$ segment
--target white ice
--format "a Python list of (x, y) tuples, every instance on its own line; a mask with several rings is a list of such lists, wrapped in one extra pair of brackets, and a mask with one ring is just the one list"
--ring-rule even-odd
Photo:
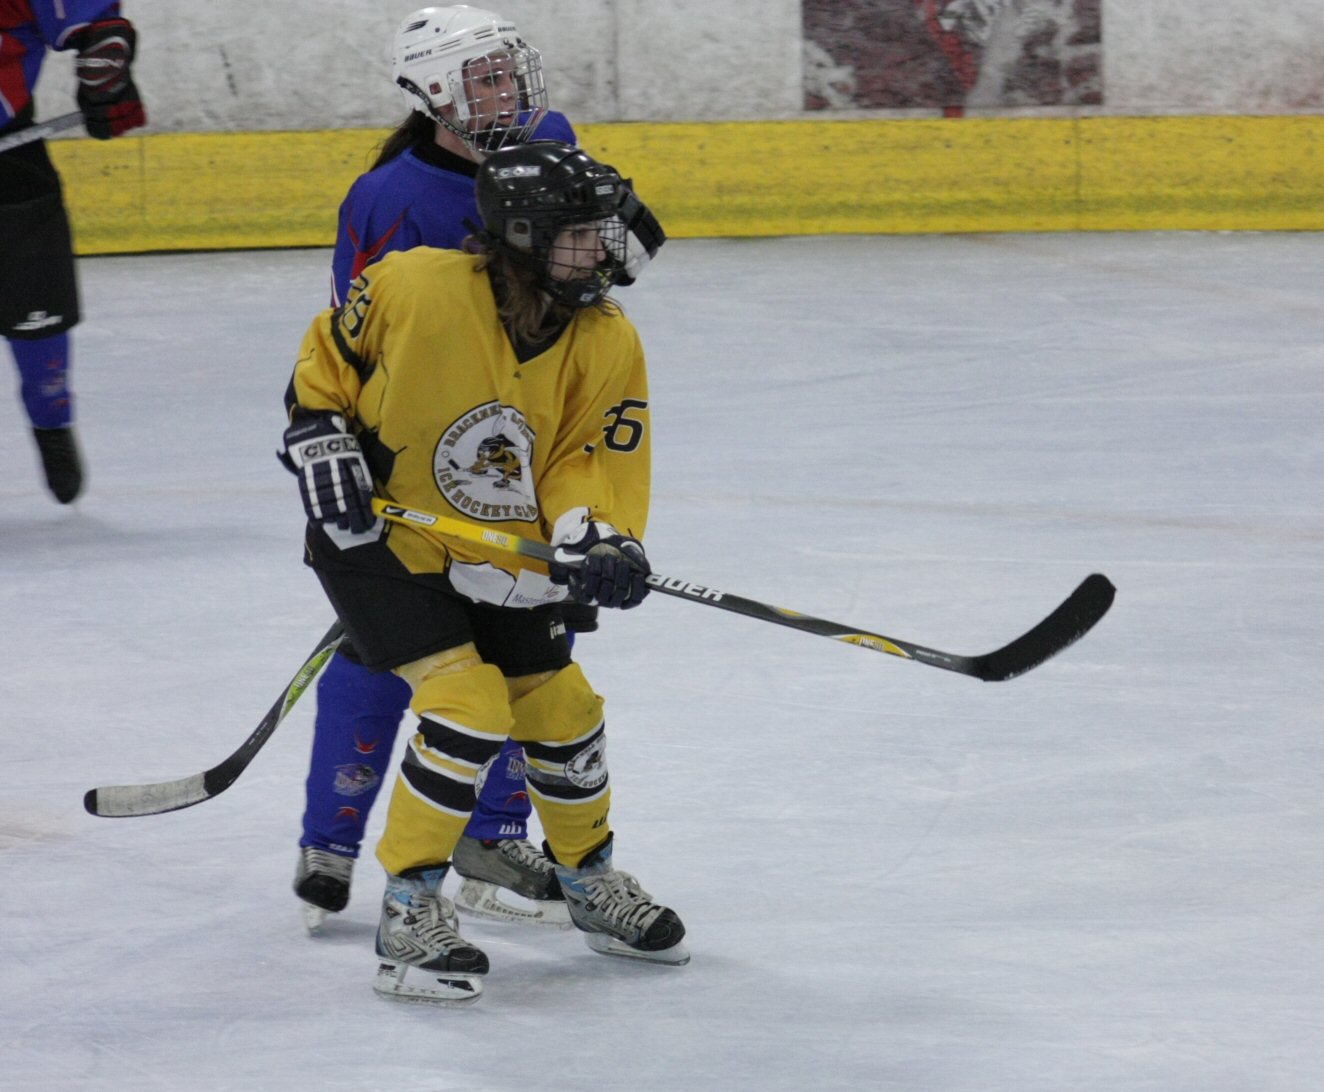
[(1119, 587), (1114, 610), (1081, 642), (1021, 679), (991, 684), (657, 595), (579, 644), (580, 659), (608, 703), (618, 862), (685, 918), (693, 962), (676, 970), (596, 957), (575, 934), (468, 925), (493, 962), (484, 1000), (468, 1012), (383, 1002), (370, 988), (382, 869), (365, 853), (350, 906), (320, 940), (306, 937), (290, 890), (314, 704), (306, 698), (231, 790), (187, 812), (105, 821), (81, 810), (89, 786), (174, 779), (215, 764), (243, 741), (332, 618), (299, 552), (302, 516), (294, 482), (275, 461), (285, 386), (304, 327), (326, 298), (327, 251), (122, 257), (81, 263), (86, 322), (77, 330), (75, 380), (90, 489), (71, 512), (45, 496), (18, 401), (0, 404), (0, 692), (6, 785), (0, 797), (0, 1088), (8, 1092), (456, 1089), (881, 1089), (929, 1092), (1314, 1092), (1324, 1071), (1324, 728), (1320, 714), (1324, 607), (1324, 313), (1319, 300), (1324, 234), (829, 238), (672, 242), (624, 299), (650, 351), (657, 485), (648, 548), (658, 571), (921, 644), (967, 653), (992, 649), (1039, 620), (1089, 572), (1104, 571)]

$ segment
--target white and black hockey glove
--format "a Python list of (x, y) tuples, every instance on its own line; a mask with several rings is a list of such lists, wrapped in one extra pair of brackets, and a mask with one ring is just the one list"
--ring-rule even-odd
[(607, 244), (617, 268), (615, 277), (616, 283), (625, 286), (632, 285), (666, 240), (665, 232), (652, 212), (633, 192), (631, 180), (624, 180), (617, 215), (626, 228), (618, 245)]
[(588, 519), (588, 509), (578, 508), (564, 514), (554, 526), (551, 544), (556, 550), (555, 559), (549, 563), (549, 576), (553, 583), (567, 586), (571, 596), (577, 602), (612, 608), (628, 609), (640, 604), (650, 591), (645, 579), (651, 572), (642, 544), (637, 540), (620, 532), (609, 523)]
[(320, 524), (334, 524), (341, 529), (356, 533), (368, 532), (376, 520), (372, 507), (373, 492), (370, 472), (357, 439), (349, 431), (345, 418), (337, 414), (318, 414), (299, 419), (284, 432), (285, 451), (277, 454), (285, 466), (298, 476), (301, 496), (309, 521)]

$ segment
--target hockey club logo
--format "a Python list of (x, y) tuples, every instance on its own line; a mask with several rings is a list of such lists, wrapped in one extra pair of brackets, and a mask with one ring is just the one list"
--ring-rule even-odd
[(497, 479), (494, 484), (495, 489), (509, 489), (522, 478), (523, 473), (518, 450), (505, 435), (501, 434), (481, 441), (478, 446), (478, 459), (469, 469), (470, 473), (495, 475)]
[(334, 792), (339, 795), (351, 797), (362, 795), (378, 784), (379, 776), (370, 766), (360, 763), (350, 763), (336, 767), (334, 786)]
[(494, 401), (470, 410), (445, 429), (434, 453), (434, 478), (443, 497), (456, 510), (476, 520), (491, 522), (514, 521), (532, 522), (538, 519), (539, 510), (533, 486), (532, 463), (536, 435), (519, 410)]
[(597, 739), (589, 746), (579, 751), (565, 766), (565, 774), (568, 781), (579, 788), (596, 788), (606, 781), (608, 772), (605, 761), (605, 752), (606, 742), (605, 735), (599, 734)]

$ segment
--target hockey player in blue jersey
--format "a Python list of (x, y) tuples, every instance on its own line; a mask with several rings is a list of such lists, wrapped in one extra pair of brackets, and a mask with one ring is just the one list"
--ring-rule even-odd
[[(457, 250), (479, 219), (473, 180), (485, 155), (505, 145), (535, 139), (576, 142), (566, 117), (548, 110), (539, 53), (523, 42), (513, 22), (491, 12), (466, 6), (423, 8), (403, 21), (393, 41), (393, 78), (411, 112), (385, 143), (372, 169), (354, 182), (342, 204), (332, 270), (332, 303), (339, 307), (359, 272), (388, 253), (423, 245)], [(359, 663), (353, 649), (341, 646), (318, 683), (318, 707), (295, 887), (311, 931), (347, 904), (353, 868), (410, 694), (409, 685), (391, 672), (374, 674)], [(476, 809), (452, 857), (455, 870), (463, 879), (454, 901), (465, 912), (492, 919), (568, 926), (569, 918), (551, 862), (527, 839), (528, 802), (522, 748), (509, 740), (484, 774)], [(580, 608), (580, 631), (595, 628), (593, 608)]]
[[(34, 434), (48, 489), (61, 504), (72, 503), (83, 487), (83, 466), (73, 432), (73, 404), (69, 387), (70, 333), (80, 316), (71, 234), (60, 181), (43, 140), (37, 139), (0, 151), (0, 335), (8, 341), (20, 375), (21, 397)], [(89, 135), (107, 140), (146, 123), (145, 112), (130, 72), (136, 44), (135, 28), (119, 15), (119, 4), (102, 0), (0, 0), (0, 142), (34, 124), (33, 90), (48, 50), (76, 50), (77, 102)]]

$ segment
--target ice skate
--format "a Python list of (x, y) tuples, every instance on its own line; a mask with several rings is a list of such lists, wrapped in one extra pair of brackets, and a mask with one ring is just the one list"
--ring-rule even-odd
[(633, 877), (611, 868), (612, 842), (611, 837), (575, 869), (555, 865), (573, 924), (585, 933), (585, 941), (591, 949), (602, 954), (676, 965), (688, 964), (690, 956), (682, 941), (686, 930), (674, 910), (652, 902)]
[(488, 841), (462, 836), (452, 854), (452, 865), (463, 881), (454, 899), (457, 909), (473, 917), (510, 923), (545, 925), (568, 929), (571, 920), (553, 864), (525, 838)]
[(39, 450), (48, 489), (60, 504), (69, 504), (79, 495), (83, 482), (83, 468), (72, 427), (57, 428), (34, 428), (33, 432)]
[(438, 894), (446, 872), (445, 867), (406, 877), (388, 876), (376, 944), (379, 965), (373, 987), (379, 995), (392, 999), (455, 1005), (477, 1002), (482, 992), (482, 978), (489, 970), (487, 955), (464, 940), (456, 930), (456, 919), (451, 902)]
[(301, 847), (299, 861), (293, 886), (296, 894), (302, 901), (302, 911), (306, 927), (310, 933), (318, 933), (328, 914), (340, 912), (348, 904), (354, 859), (349, 857), (312, 847)]

